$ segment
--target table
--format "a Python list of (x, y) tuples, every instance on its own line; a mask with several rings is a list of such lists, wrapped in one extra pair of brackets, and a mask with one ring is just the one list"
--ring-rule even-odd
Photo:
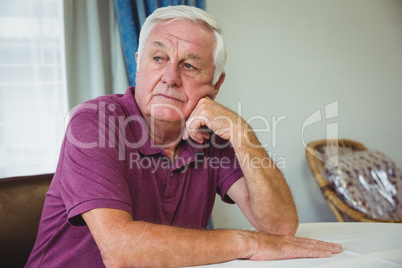
[(288, 260), (272, 261), (260, 261), (238, 260), (212, 265), (197, 266), (206, 268), (241, 267), (245, 267), (249, 268), (258, 267), (281, 267), (288, 268), (297, 267), (332, 268), (363, 267), (367, 268), (390, 267), (402, 267), (402, 224), (396, 223), (362, 223), (309, 223), (301, 224), (295, 236), (307, 237), (332, 242), (340, 243), (343, 247), (342, 253), (336, 254), (329, 258), (322, 258), (318, 259), (308, 258)]

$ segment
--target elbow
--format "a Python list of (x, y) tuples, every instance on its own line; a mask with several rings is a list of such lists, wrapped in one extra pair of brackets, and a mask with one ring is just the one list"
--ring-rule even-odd
[(297, 230), (299, 225), (299, 221), (297, 217), (293, 219), (285, 218), (287, 219), (278, 219), (272, 222), (267, 227), (263, 228), (256, 228), (260, 230), (258, 231), (263, 231), (274, 234), (281, 235), (290, 236), (294, 236)]
[(293, 236), (295, 235), (299, 225), (299, 219), (296, 211), (292, 212), (294, 213), (289, 213), (286, 215), (282, 215), (281, 217), (277, 218), (276, 224), (277, 230), (277, 234), (289, 236)]
[(299, 220), (296, 212), (295, 214), (289, 215), (286, 216), (288, 217), (285, 217), (278, 219), (277, 224), (277, 234), (289, 236), (293, 236), (295, 235), (299, 225)]
[(279, 227), (278, 234), (289, 236), (293, 236), (295, 235), (299, 225), (299, 221), (297, 217), (296, 219), (290, 220), (288, 220), (285, 222)]

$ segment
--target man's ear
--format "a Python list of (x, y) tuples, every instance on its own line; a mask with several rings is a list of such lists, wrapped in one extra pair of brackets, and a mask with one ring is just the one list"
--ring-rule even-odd
[(214, 100), (217, 95), (221, 86), (223, 83), (225, 79), (226, 74), (224, 73), (226, 72), (222, 72), (222, 73), (219, 79), (215, 85), (215, 89), (213, 98)]

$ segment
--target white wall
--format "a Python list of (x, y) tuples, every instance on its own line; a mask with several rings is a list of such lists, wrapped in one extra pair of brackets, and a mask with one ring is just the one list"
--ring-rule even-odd
[[(307, 166), (302, 138), (302, 125), (313, 112), (321, 109), (324, 120), (304, 128), (305, 142), (327, 138), (327, 124), (338, 125), (338, 132), (329, 131), (328, 136), (353, 139), (361, 142), (370, 148), (382, 151), (402, 167), (401, 141), (402, 133), (402, 24), (402, 0), (339, 0), (335, 1), (299, 0), (206, 0), (207, 11), (216, 18), (223, 28), (228, 51), (227, 76), (217, 100), (226, 106), (240, 113), (247, 120), (255, 116), (267, 118), (272, 131), (257, 133), (262, 143), (269, 144), (268, 150), (272, 151), (293, 192), (301, 222), (334, 221), (334, 217), (325, 202)], [(214, 225), (218, 228), (246, 228), (250, 226), (237, 207), (225, 204), (217, 200), (213, 214)], [(326, 120), (323, 107), (338, 100), (338, 117)], [(264, 121), (255, 119), (250, 124), (256, 128), (264, 128)], [(272, 126), (277, 119), (275, 132)], [(237, 108), (241, 101), (241, 111)], [(278, 121), (281, 116), (285, 119)]]

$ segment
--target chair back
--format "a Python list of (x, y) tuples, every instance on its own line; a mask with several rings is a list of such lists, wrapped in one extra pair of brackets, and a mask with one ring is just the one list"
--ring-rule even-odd
[(24, 267), (35, 242), (42, 211), (46, 194), (54, 174), (44, 174), (42, 175), (26, 176), (0, 179), (0, 266), (5, 267)]
[(306, 148), (306, 157), (308, 164), (316, 182), (322, 193), (325, 199), (338, 221), (342, 222), (347, 221), (370, 222), (402, 222), (402, 220), (389, 220), (375, 219), (349, 206), (339, 198), (325, 176), (325, 165), (328, 159), (334, 156), (359, 151), (365, 151), (368, 149), (361, 143), (346, 139), (332, 139), (327, 140), (320, 140), (309, 143)]

